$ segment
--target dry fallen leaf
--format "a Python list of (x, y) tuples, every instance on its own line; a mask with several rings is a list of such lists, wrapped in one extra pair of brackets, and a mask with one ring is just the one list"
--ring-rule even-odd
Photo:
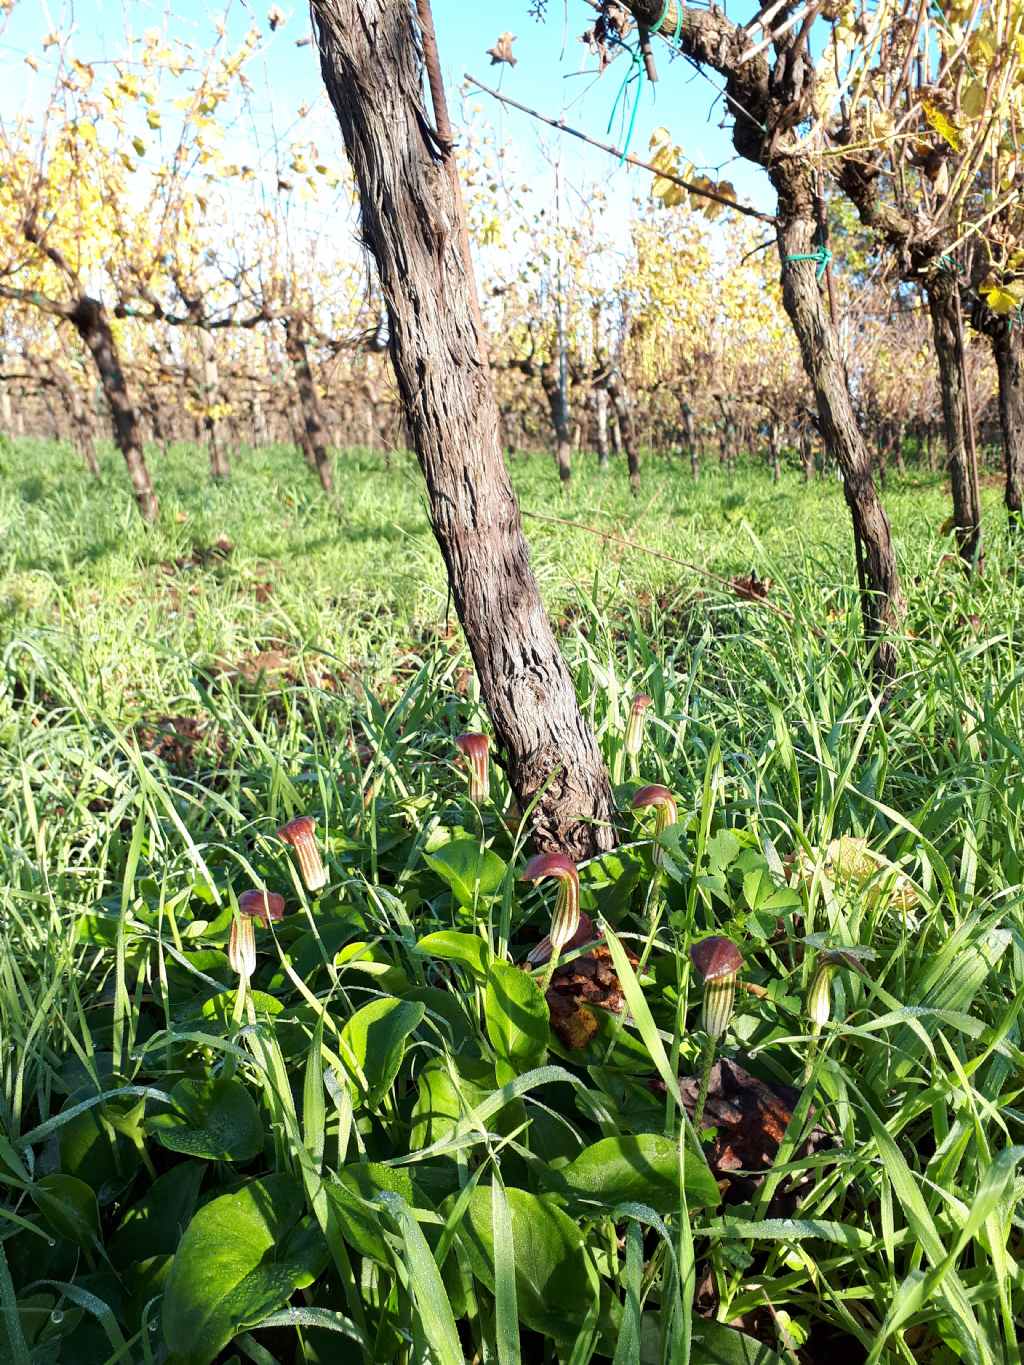
[(491, 65), (505, 63), (514, 67), (517, 63), (517, 59), (512, 52), (512, 44), (516, 39), (516, 35), (506, 32), (501, 34), (492, 48), (487, 50), (487, 55), (491, 56)]
[(764, 600), (768, 595), (773, 581), (770, 577), (762, 579), (757, 574), (756, 570), (751, 570), (750, 575), (733, 577), (731, 581), (735, 595), (743, 599), (756, 602)]

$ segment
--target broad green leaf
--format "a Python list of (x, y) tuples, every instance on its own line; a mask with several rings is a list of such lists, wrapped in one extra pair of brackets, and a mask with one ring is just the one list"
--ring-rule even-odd
[(109, 1246), (112, 1262), (119, 1267), (158, 1256), (173, 1255), (181, 1237), (195, 1210), (201, 1181), (207, 1168), (200, 1161), (185, 1161), (176, 1165), (154, 1182), (139, 1201), (127, 1210)]
[(417, 942), (417, 950), (430, 956), (459, 962), (467, 966), (477, 981), (483, 982), (486, 978), (491, 956), (486, 943), (479, 935), (449, 930), (431, 933)]
[(499, 888), (507, 872), (507, 865), (501, 857), (488, 848), (481, 848), (476, 839), (464, 838), (454, 840), (424, 856), (426, 862), (450, 887), (461, 907), (471, 907), (477, 898), (493, 895)]
[(340, 1055), (362, 1094), (368, 1107), (374, 1109), (379, 1105), (395, 1080), (402, 1063), (408, 1037), (420, 1025), (426, 1010), (422, 1003), (391, 998), (381, 998), (373, 1001), (356, 1012), (346, 1023), (341, 1034)]
[(546, 1055), (549, 1036), (549, 1011), (541, 989), (528, 973), (508, 963), (495, 962), (490, 969), (485, 999), (485, 1021), (488, 1038), (497, 1056), (496, 1073), (499, 1084), (504, 1084), (521, 1074), (542, 1064)]
[(710, 1319), (694, 1318), (692, 1329), (692, 1362), (701, 1365), (788, 1365), (783, 1357), (767, 1346), (747, 1335)]
[(301, 1187), (288, 1175), (276, 1174), (249, 1183), (236, 1192), (216, 1198), (194, 1215), (177, 1250), (169, 1277), (162, 1310), (164, 1333), (173, 1365), (208, 1365), (242, 1328), (254, 1325), (286, 1304), (295, 1290), (312, 1285), (327, 1264), (327, 1249), (312, 1220), (300, 1218), (304, 1204)]
[(73, 1176), (59, 1173), (44, 1176), (33, 1185), (31, 1191), (32, 1198), (47, 1223), (54, 1232), (82, 1247), (92, 1247), (99, 1234), (99, 1213), (96, 1195), (91, 1186)]
[(741, 847), (740, 841), (731, 830), (725, 829), (719, 831), (709, 839), (706, 845), (705, 852), (708, 865), (712, 870), (721, 871), (729, 867), (739, 854)]
[(326, 1185), (326, 1193), (336, 1213), (343, 1235), (359, 1254), (389, 1267), (393, 1264), (393, 1254), (382, 1232), (379, 1209), (368, 1209), (365, 1203), (372, 1203), (382, 1192), (400, 1195), (410, 1206), (416, 1206), (420, 1201), (410, 1172), (405, 1168), (394, 1168), (378, 1163), (362, 1162), (349, 1164), (338, 1171), (335, 1179)]
[(412, 1152), (446, 1140), (452, 1136), (461, 1120), (489, 1095), (489, 1091), (461, 1078), (457, 1082), (443, 1063), (435, 1061), (423, 1069), (418, 1078), (418, 1095), (412, 1111), (409, 1147)]
[(249, 1161), (262, 1150), (264, 1134), (256, 1104), (244, 1085), (233, 1077), (202, 1080), (186, 1080), (178, 1083), (170, 1093), (173, 1110), (149, 1118), (147, 1127), (166, 1149), (207, 1160)]
[(766, 865), (750, 871), (744, 875), (742, 886), (744, 899), (750, 911), (757, 911), (773, 894), (775, 887)]
[[(560, 1341), (572, 1341), (598, 1293), (597, 1277), (577, 1225), (548, 1197), (534, 1195), (520, 1189), (505, 1189), (515, 1253), (516, 1295), (520, 1320), (533, 1329)], [(492, 1198), (490, 1186), (477, 1186), (470, 1198), (456, 1236), (468, 1256), (474, 1275), (494, 1294), (495, 1286)]]
[[(125, 1138), (112, 1131), (102, 1118), (108, 1106), (98, 1106), (78, 1114), (63, 1126), (59, 1131), (60, 1168), (63, 1173), (84, 1181), (100, 1195), (105, 1185), (122, 1188), (139, 1164), (138, 1152)], [(82, 1097), (73, 1095), (72, 1102)]]
[[(582, 1198), (595, 1200), (607, 1206), (633, 1201), (646, 1204), (660, 1213), (674, 1212), (680, 1206), (679, 1157), (676, 1142), (662, 1135), (649, 1133), (635, 1136), (613, 1136), (601, 1140), (586, 1149), (570, 1163), (553, 1174), (560, 1188)], [(691, 1208), (699, 1206), (716, 1207), (720, 1201), (720, 1191), (703, 1154), (691, 1140), (686, 1149), (686, 1204)]]

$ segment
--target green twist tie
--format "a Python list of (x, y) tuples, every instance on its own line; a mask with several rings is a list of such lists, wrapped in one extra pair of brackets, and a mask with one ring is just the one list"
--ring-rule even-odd
[(961, 274), (961, 267), (951, 256), (944, 254), (939, 257), (937, 261), (937, 267), (941, 270), (956, 275)]
[(817, 263), (816, 273), (816, 279), (820, 282), (833, 258), (833, 254), (828, 247), (821, 245), (812, 252), (790, 254), (785, 257), (786, 262), (812, 261)]
[[(632, 46), (611, 34), (614, 45), (623, 47), (630, 55), (630, 64), (615, 99), (606, 131), (610, 134), (620, 105), (624, 100), (630, 83), (636, 81), (636, 92), (631, 111), (624, 146), (619, 159), (620, 166), (625, 162), (634, 133), (646, 73), (640, 39)], [(644, 29), (648, 32), (659, 32), (667, 14), (671, 0), (663, 0), (661, 12), (652, 27)], [(683, 13), (682, 0), (677, 3), (677, 21), (673, 41), (678, 42), (681, 31)]]

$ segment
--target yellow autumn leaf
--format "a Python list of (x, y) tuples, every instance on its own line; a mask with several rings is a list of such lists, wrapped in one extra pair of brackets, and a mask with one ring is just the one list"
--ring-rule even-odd
[(943, 138), (953, 150), (959, 152), (962, 148), (962, 143), (959, 131), (944, 112), (932, 100), (922, 100), (921, 108), (929, 125)]
[(1024, 301), (1024, 282), (1015, 282), (1011, 284), (1003, 284), (996, 280), (990, 279), (980, 286), (979, 291), (991, 311), (999, 316), (1008, 316), (1016, 311)]
[(88, 146), (95, 147), (97, 144), (97, 133), (94, 125), (86, 122), (80, 122), (75, 124), (73, 130), (81, 142), (85, 143)]
[(985, 91), (982, 85), (976, 81), (972, 81), (965, 90), (961, 100), (961, 107), (964, 117), (971, 121), (980, 117), (984, 110), (985, 104)]
[(161, 117), (159, 111), (152, 109), (147, 113), (147, 123), (150, 128), (154, 130), (160, 129), (161, 125)]
[(674, 171), (677, 159), (677, 149), (670, 146), (661, 146), (657, 152), (651, 159), (650, 164), (654, 166), (660, 171)]
[(657, 177), (652, 186), (652, 195), (661, 200), (662, 204), (668, 208), (676, 206), (686, 199), (687, 193), (683, 187), (662, 177)]
[(143, 157), (146, 152), (146, 145), (144, 141), (141, 137), (136, 136), (132, 140), (132, 144), (138, 156)]

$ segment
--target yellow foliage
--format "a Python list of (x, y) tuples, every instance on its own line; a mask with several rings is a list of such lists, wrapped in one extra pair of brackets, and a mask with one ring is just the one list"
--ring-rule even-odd
[(947, 115), (934, 101), (925, 98), (921, 103), (921, 108), (928, 123), (947, 143), (954, 151), (959, 152), (962, 148), (962, 140), (960, 132)]
[(979, 292), (992, 312), (1000, 316), (1008, 316), (1016, 312), (1024, 302), (1024, 281), (1018, 281), (1007, 284), (1001, 282), (991, 275), (979, 288)]

